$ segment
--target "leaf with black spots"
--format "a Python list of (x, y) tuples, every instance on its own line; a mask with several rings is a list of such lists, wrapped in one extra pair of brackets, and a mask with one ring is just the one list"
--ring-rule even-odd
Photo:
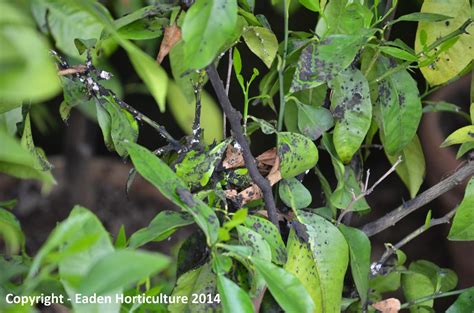
[(360, 147), (371, 125), (372, 113), (372, 107), (369, 90), (369, 84), (361, 71), (355, 68), (349, 68), (343, 71), (330, 82), (330, 86), (333, 91), (331, 98), (331, 110), (336, 121), (333, 134), (333, 138), (335, 149), (339, 157), (344, 163), (348, 163)]
[(314, 143), (309, 138), (297, 133), (285, 132), (279, 132), (277, 135), (277, 146), (278, 156), (280, 159), (280, 170), (282, 178), (290, 178), (302, 173), (305, 171), (310, 169), (316, 165), (319, 156), (318, 151)]
[(311, 194), (307, 188), (299, 181), (295, 178), (289, 178), (281, 181), (279, 187), (279, 194), (282, 201), (289, 207), (294, 209), (298, 209), (305, 208), (309, 206), (312, 200)]

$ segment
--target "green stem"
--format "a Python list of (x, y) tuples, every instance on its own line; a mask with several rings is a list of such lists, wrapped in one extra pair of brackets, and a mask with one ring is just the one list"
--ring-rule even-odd
[(247, 132), (247, 128), (248, 110), (249, 102), (248, 95), (248, 90), (249, 86), (247, 84), (247, 91), (245, 92), (244, 93), (244, 104), (243, 121), (243, 129), (244, 135), (247, 135), (246, 130)]
[(437, 293), (430, 295), (411, 301), (405, 303), (401, 305), (400, 309), (404, 309), (410, 307), (410, 306), (422, 303), (428, 301), (438, 298), (446, 297), (460, 294), (473, 288), (473, 287), (447, 292), (441, 293)]
[(286, 62), (288, 43), (288, 24), (289, 16), (288, 11), (287, 0), (283, 0), (284, 12), (284, 33), (283, 52), (282, 61), (278, 70), (279, 79), (279, 83), (280, 107), (278, 119), (278, 126), (277, 124), (278, 131), (281, 131), (283, 127), (283, 119), (285, 110), (285, 106), (284, 83), (284, 71), (286, 66)]

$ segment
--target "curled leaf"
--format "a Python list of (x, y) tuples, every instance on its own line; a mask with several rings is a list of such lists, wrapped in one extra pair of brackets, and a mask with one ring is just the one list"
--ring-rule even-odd
[(181, 31), (180, 27), (175, 24), (177, 23), (175, 23), (170, 26), (165, 27), (164, 36), (160, 46), (160, 49), (156, 59), (156, 60), (159, 65), (168, 54), (169, 52), (180, 39), (181, 41)]
[(401, 305), (400, 301), (398, 299), (394, 298), (389, 298), (372, 304), (373, 308), (377, 309), (383, 313), (395, 313), (399, 312)]

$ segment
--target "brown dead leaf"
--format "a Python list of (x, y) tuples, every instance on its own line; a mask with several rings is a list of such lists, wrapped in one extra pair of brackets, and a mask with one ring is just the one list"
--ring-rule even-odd
[(264, 152), (263, 153), (256, 157), (257, 162), (262, 164), (264, 165), (273, 166), (277, 155), (277, 151), (275, 147)]
[(223, 167), (226, 169), (232, 169), (234, 168), (243, 167), (245, 164), (241, 150), (236, 148), (232, 145), (228, 145), (226, 151), (226, 156), (224, 160), (223, 161)]
[(267, 177), (267, 178), (269, 181), (271, 186), (272, 186), (282, 179), (281, 173), (280, 170), (280, 161), (278, 156), (276, 156), (272, 167)]
[(163, 39), (160, 46), (159, 52), (156, 59), (156, 60), (159, 65), (168, 54), (169, 52), (173, 47), (181, 38), (181, 31), (180, 27), (175, 24), (177, 23), (175, 23), (170, 26), (167, 26), (165, 29)]
[(383, 300), (376, 303), (372, 304), (372, 307), (382, 312), (383, 313), (398, 313), (400, 309), (401, 305), (400, 301), (398, 299), (394, 298), (389, 298), (384, 300)]
[(88, 68), (84, 65), (81, 64), (74, 66), (64, 69), (58, 71), (58, 75), (60, 76), (64, 76), (79, 73), (84, 73), (87, 69)]

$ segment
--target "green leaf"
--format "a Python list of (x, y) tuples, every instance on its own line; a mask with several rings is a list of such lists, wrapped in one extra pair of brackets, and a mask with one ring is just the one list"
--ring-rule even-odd
[[(167, 98), (170, 111), (173, 115), (177, 123), (186, 134), (192, 134), (192, 129), (195, 113), (195, 100), (189, 102), (178, 85), (171, 81), (169, 81)], [(211, 144), (215, 140), (218, 142), (222, 140), (223, 136), (222, 114), (218, 106), (215, 101), (204, 89), (201, 93), (201, 126), (204, 131), (203, 137), (206, 144)]]
[(368, 298), (369, 286), (370, 259), (371, 255), (371, 245), (369, 240), (365, 233), (358, 229), (346, 226), (342, 224), (339, 225), (339, 229), (344, 236), (349, 246), (350, 258), (350, 264), (353, 278), (360, 298), (362, 303), (366, 303)]
[(474, 142), (474, 125), (469, 125), (471, 126), (466, 126), (459, 129), (450, 134), (441, 145), (440, 147), (445, 147), (456, 144), (462, 144), (468, 142)]
[(182, 32), (184, 43), (184, 62), (188, 70), (200, 69), (205, 67), (215, 60), (215, 58), (228, 39), (233, 33), (237, 22), (237, 0), (197, 0), (187, 12), (185, 18), (182, 28)]
[(300, 134), (287, 132), (279, 132), (277, 135), (277, 149), (280, 160), (280, 169), (282, 177), (286, 179), (289, 178), (294, 177), (315, 166), (318, 160), (318, 151), (314, 143), (308, 138)]
[(168, 82), (168, 78), (165, 70), (160, 66), (147, 54), (131, 43), (124, 41), (122, 45), (126, 51), (135, 69), (146, 85), (157, 102), (161, 112), (165, 112), (165, 104)]
[[(404, 15), (391, 22), (391, 24), (402, 21), (427, 22), (438, 22), (447, 20), (453, 18), (450, 16), (448, 16), (440, 14), (433, 13), (419, 12), (416, 12), (405, 15)], [(450, 11), (445, 11), (448, 12)]]
[(20, 224), (14, 215), (10, 212), (0, 207), (0, 237), (5, 244), (6, 250), (6, 255), (12, 255), (18, 253), (20, 249), (24, 244), (25, 240)]
[(461, 294), (451, 306), (447, 309), (446, 313), (461, 313), (470, 312), (474, 311), (474, 288), (470, 288)]
[[(219, 222), (213, 210), (205, 204), (202, 200), (192, 197), (186, 186), (180, 179), (167, 165), (151, 152), (145, 148), (133, 143), (128, 143), (128, 151), (135, 167), (140, 174), (148, 181), (161, 191), (161, 193), (175, 204), (179, 206), (192, 215), (195, 221), (206, 235), (209, 247), (217, 241)], [(178, 191), (189, 193), (187, 194), (178, 195)]]
[(170, 262), (168, 258), (162, 254), (140, 251), (124, 250), (120, 250), (111, 253), (102, 258), (95, 263), (84, 278), (80, 286), (80, 293), (84, 295), (91, 295), (96, 294), (101, 295), (123, 288), (148, 277), (166, 268)]
[[(401, 70), (391, 75), (377, 84), (377, 96), (375, 102), (375, 106), (381, 112), (380, 117), (377, 121), (383, 133), (384, 148), (387, 153), (391, 155), (398, 153), (414, 139), (422, 114), (422, 107), (416, 82), (406, 70)], [(376, 70), (379, 76), (397, 64), (392, 64), (389, 59), (382, 57), (377, 63)]]
[(175, 297), (180, 296), (187, 296), (190, 300), (188, 303), (180, 302), (168, 306), (169, 313), (196, 312), (212, 312), (215, 304), (209, 303), (191, 303), (192, 298), (192, 294), (202, 294), (211, 295), (212, 299), (216, 293), (216, 276), (213, 272), (209, 263), (204, 264), (204, 265), (186, 273), (180, 276), (178, 280), (171, 296)]
[[(349, 205), (353, 200), (354, 194), (357, 195), (361, 194), (361, 189), (360, 184), (357, 179), (353, 169), (346, 165), (342, 174), (338, 179), (338, 184), (336, 189), (330, 196), (330, 203), (337, 208), (342, 209), (347, 209)], [(366, 211), (370, 209), (370, 207), (364, 197), (353, 203), (352, 206), (351, 211)], [(337, 161), (333, 160), (333, 164)], [(333, 165), (338, 166), (339, 164)]]
[(153, 241), (158, 241), (163, 240), (171, 235), (177, 228), (188, 225), (192, 224), (193, 220), (191, 216), (184, 212), (162, 211), (151, 221), (148, 227), (140, 229), (131, 236), (129, 240), (129, 246), (132, 248), (136, 248), (142, 246), (147, 243)]
[(280, 182), (279, 187), (279, 195), (282, 201), (289, 207), (295, 209), (299, 209), (308, 207), (311, 204), (312, 198), (311, 194), (307, 188), (299, 181), (295, 178), (291, 178), (287, 179), (284, 179)]
[(299, 279), (289, 272), (282, 268), (273, 265), (270, 261), (260, 259), (255, 257), (251, 259), (259, 274), (261, 274), (265, 280), (271, 293), (277, 302), (285, 312), (302, 312), (300, 313), (309, 312), (307, 313), (314, 312), (315, 305), (309, 293)]
[[(267, 121), (263, 119), (257, 118), (253, 116), (249, 115), (248, 118), (252, 119), (258, 126), (264, 134), (269, 135), (277, 132), (275, 128), (272, 124)], [(247, 133), (249, 133), (249, 131), (247, 128)]]
[(56, 182), (49, 171), (43, 171), (39, 165), (37, 157), (28, 150), (28, 148), (23, 147), (17, 139), (10, 135), (0, 128), (0, 141), (2, 144), (2, 149), (0, 149), (0, 172), (2, 172), (12, 176), (24, 179), (36, 179), (44, 182), (46, 186), (50, 186)]
[(441, 268), (437, 265), (429, 261), (423, 260), (419, 260), (411, 263), (409, 269), (410, 271), (419, 273), (424, 275), (430, 279), (432, 284), (435, 288), (435, 292), (446, 292), (451, 290), (455, 288), (458, 282), (458, 278), (454, 271), (446, 268)]
[(117, 249), (122, 249), (127, 247), (127, 242), (128, 242), (126, 237), (125, 226), (122, 224), (116, 237), (116, 239), (114, 243), (114, 247)]
[[(451, 33), (456, 30), (467, 20), (471, 17), (471, 6), (468, 0), (447, 0), (445, 1), (431, 0), (424, 1), (421, 9), (421, 13), (428, 13), (441, 14), (446, 13), (455, 18), (437, 22), (425, 21), (420, 21), (417, 30), (415, 44), (415, 51), (418, 53), (423, 51), (424, 46), (428, 46), (438, 39)], [(473, 38), (472, 40), (473, 23), (467, 28), (467, 33), (459, 36), (458, 39), (450, 49), (441, 53), (432, 63), (422, 67), (420, 69), (425, 78), (430, 85), (438, 85), (449, 81), (465, 69), (474, 57), (474, 49), (472, 49)], [(425, 45), (423, 42), (422, 34), (426, 34)]]
[(251, 255), (260, 259), (270, 261), (271, 259), (271, 250), (269, 245), (263, 237), (255, 231), (247, 227), (241, 226), (237, 226), (237, 230), (239, 235), (239, 241), (241, 245), (251, 247)]
[(334, 144), (337, 154), (344, 163), (348, 163), (361, 145), (370, 126), (372, 117), (372, 105), (370, 99), (369, 86), (367, 80), (359, 70), (354, 68), (348, 68), (335, 77), (330, 83), (332, 89), (331, 108), (336, 121), (333, 136)]
[(461, 158), (463, 155), (470, 151), (474, 150), (474, 142), (466, 142), (461, 145), (456, 156), (457, 159)]
[(25, 117), (24, 121), (22, 138), (21, 139), (21, 144), (24, 148), (28, 149), (35, 159), (35, 168), (39, 170), (44, 171), (46, 175), (50, 176), (50, 179), (54, 181), (54, 179), (51, 173), (53, 166), (46, 158), (42, 149), (35, 147), (32, 135), (30, 117), (29, 112)]
[(378, 47), (380, 51), (386, 54), (396, 58), (398, 59), (416, 62), (418, 59), (418, 57), (410, 52), (394, 47), (388, 46), (387, 46), (382, 46)]
[(320, 5), (319, 0), (299, 0), (300, 4), (307, 8), (308, 9), (312, 11), (316, 12), (320, 11)]
[(393, 155), (386, 154), (392, 166), (401, 156), (402, 161), (396, 168), (397, 173), (409, 190), (411, 198), (414, 198), (418, 192), (423, 182), (426, 166), (423, 151), (418, 137), (415, 135), (412, 140), (399, 154)]
[(381, 293), (398, 290), (400, 288), (401, 280), (401, 275), (400, 271), (393, 271), (385, 275), (379, 275), (371, 279), (369, 283), (371, 289), (375, 290), (376, 292)]
[[(362, 1), (344, 0), (331, 0), (326, 6), (322, 15), (324, 18), (319, 18), (316, 28), (316, 34), (323, 38), (331, 34), (358, 34), (365, 31), (369, 27), (371, 26), (373, 14), (368, 5), (364, 4)], [(325, 7), (324, 6), (321, 2), (321, 7)]]
[(299, 59), (292, 83), (290, 91), (294, 92), (305, 89), (316, 87), (326, 82), (331, 80), (350, 65), (360, 49), (367, 39), (367, 33), (353, 35), (332, 35), (318, 43), (313, 41), (308, 46), (304, 48)]
[(159, 37), (162, 35), (164, 26), (169, 25), (169, 19), (165, 17), (170, 13), (173, 8), (171, 5), (156, 3), (155, 5), (147, 6), (139, 9), (120, 18), (113, 21), (113, 23), (119, 35), (124, 39), (141, 40), (151, 39)]
[[(63, 52), (72, 57), (80, 58), (80, 55), (74, 43), (75, 39), (94, 39), (99, 40), (103, 29), (103, 25), (87, 12), (83, 10), (72, 2), (63, 0), (34, 0), (48, 9), (47, 19), (48, 27), (55, 41), (57, 47)], [(95, 8), (103, 13), (107, 10), (101, 4), (97, 2), (93, 4)], [(107, 11), (106, 16), (110, 19), (110, 16)]]
[(349, 261), (349, 249), (344, 237), (338, 229), (331, 223), (322, 217), (308, 212), (298, 211), (297, 216), (300, 223), (304, 224), (315, 263), (315, 270), (319, 279), (319, 286), (321, 297), (318, 301), (315, 301), (316, 307), (316, 312), (332, 313), (340, 312), (340, 307), (342, 296), (342, 291), (344, 284), (344, 277)]
[(231, 280), (227, 278), (223, 275), (217, 275), (217, 285), (219, 293), (222, 298), (222, 305), (224, 313), (253, 313), (254, 311), (253, 304), (248, 294), (243, 290), (236, 284)]
[(464, 117), (470, 123), (471, 119), (470, 115), (462, 111), (461, 107), (452, 103), (447, 102), (443, 101), (424, 101), (425, 105), (426, 104), (423, 108), (423, 113), (430, 112), (447, 112), (456, 113), (461, 116)]
[(131, 114), (127, 111), (118, 106), (114, 100), (110, 98), (106, 98), (107, 102), (102, 103), (110, 117), (110, 137), (113, 143), (114, 147), (117, 152), (121, 157), (125, 157), (128, 155), (127, 150), (127, 146), (126, 142), (136, 142), (138, 138), (138, 124)]
[[(1, 2), (0, 7), (5, 16), (9, 15), (11, 19), (15, 16), (20, 20), (15, 20), (1, 19), (2, 25), (0, 32), (0, 40), (2, 43), (2, 52), (0, 55), (0, 65), (2, 69), (2, 74), (0, 77), (0, 112), (2, 113), (21, 105), (22, 101), (40, 102), (48, 99), (55, 95), (60, 90), (60, 86), (56, 71), (57, 71), (49, 52), (48, 44), (41, 34), (31, 27), (31, 22), (28, 18), (23, 16), (11, 3), (5, 2)], [(35, 54), (33, 58), (31, 55), (33, 50)]]
[(287, 258), (286, 255), (286, 249), (282, 239), (281, 235), (275, 225), (266, 219), (264, 218), (253, 215), (247, 216), (247, 218), (244, 223), (245, 226), (253, 230), (264, 238), (267, 243), (270, 247), (272, 256), (272, 262), (281, 265), (285, 263)]
[[(423, 274), (415, 272), (408, 272), (402, 274), (401, 282), (404, 294), (407, 301), (411, 301), (427, 296), (431, 295), (435, 292), (435, 288), (432, 284), (430, 278)], [(409, 307), (411, 313), (420, 313), (431, 312), (423, 307), (425, 306), (428, 307), (432, 307), (434, 302), (433, 300), (429, 300)]]
[(246, 43), (250, 50), (262, 60), (268, 68), (270, 68), (276, 55), (278, 48), (278, 41), (275, 35), (271, 30), (264, 27), (250, 26), (244, 28), (244, 31), (242, 35)]
[(474, 240), (474, 226), (473, 222), (474, 216), (474, 178), (471, 178), (466, 188), (465, 194), (463, 199), (459, 206), (455, 215), (453, 221), (450, 231), (448, 235), (448, 239), (453, 240)]
[[(314, 303), (317, 304), (321, 302), (322, 296), (322, 291), (320, 287), (320, 282), (318, 273), (315, 269), (316, 264), (313, 257), (313, 253), (310, 248), (309, 244), (305, 242), (297, 236), (293, 228), (291, 228), (287, 244), (288, 260), (284, 267), (286, 270), (294, 275), (298, 278), (309, 293)], [(321, 307), (317, 306), (314, 312), (319, 313), (321, 312)]]
[(307, 136), (313, 140), (317, 140), (323, 133), (330, 129), (334, 125), (334, 121), (333, 117), (331, 113), (328, 109), (321, 107), (316, 107), (304, 104), (298, 103), (298, 127), (301, 133)]

